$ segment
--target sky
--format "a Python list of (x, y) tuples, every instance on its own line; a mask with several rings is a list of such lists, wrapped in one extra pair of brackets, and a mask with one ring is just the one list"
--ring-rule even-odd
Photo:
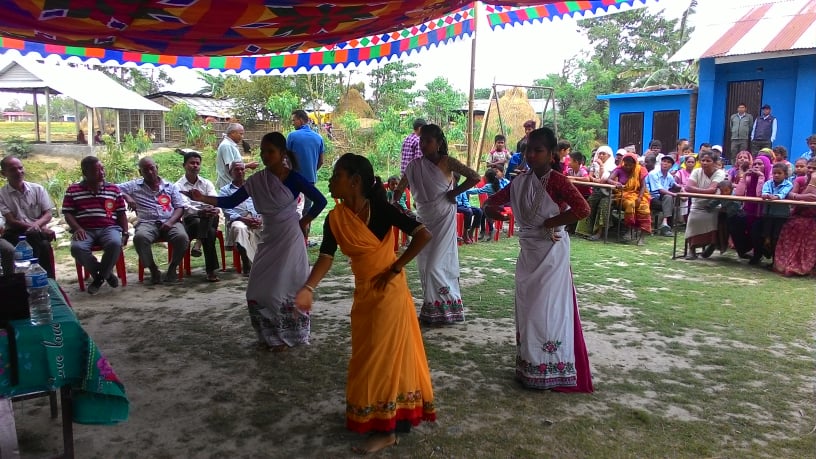
[[(541, 78), (550, 73), (558, 73), (568, 59), (591, 51), (588, 41), (580, 32), (576, 20), (572, 18), (493, 30), (487, 24), (485, 12), (481, 9), (478, 20), (475, 86), (479, 88), (490, 87), (491, 83), (529, 85), (537, 78)], [(416, 53), (402, 60), (422, 65), (417, 72), (415, 90), (439, 76), (445, 77), (455, 89), (467, 93), (469, 89), (471, 62), (471, 39), (464, 39)], [(697, 15), (691, 20), (705, 22), (722, 18), (722, 11), (737, 4), (747, 4), (770, 0), (698, 0)], [(187, 69), (169, 69), (175, 83), (162, 89), (173, 91), (191, 93), (203, 86), (196, 71)], [(667, 17), (678, 18), (689, 4), (690, 0), (649, 0), (647, 6), (655, 13), (662, 10)], [(363, 65), (357, 69), (344, 71), (354, 83), (361, 81), (367, 82), (366, 74), (375, 66)], [(21, 103), (30, 102), (31, 97), (24, 94), (12, 94), (0, 93), (0, 106), (4, 106), (12, 99), (18, 99)], [(4, 57), (0, 55), (0, 65), (5, 65)]]

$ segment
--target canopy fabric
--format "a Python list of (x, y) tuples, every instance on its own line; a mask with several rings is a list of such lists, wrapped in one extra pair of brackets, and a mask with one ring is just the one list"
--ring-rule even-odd
[(470, 35), (474, 27), (473, 8), (466, 7), (436, 19), (397, 31), (359, 38), (309, 50), (258, 56), (183, 56), (161, 55), (94, 48), (48, 44), (14, 39), (0, 36), (0, 50), (13, 51), (22, 55), (34, 55), (39, 57), (56, 56), (69, 62), (85, 62), (98, 64), (171, 66), (210, 70), (258, 73), (283, 73), (288, 71), (297, 72), (303, 70), (321, 70), (355, 66), (362, 63), (393, 59)]
[(645, 5), (647, 1), (655, 2), (659, 0), (587, 0), (583, 1), (537, 2), (542, 4), (534, 6), (523, 7), (487, 6), (488, 22), (493, 29), (530, 23), (549, 21), (566, 17), (581, 16), (586, 18), (599, 16)]
[[(303, 50), (327, 46), (361, 37), (386, 34), (427, 22), (472, 4), (471, 0), (415, 0), (393, 1), (339, 0), (329, 3), (322, 0), (275, 1), (263, 0), (112, 0), (108, 1), (76, 0), (5, 0), (0, 18), (0, 36), (54, 45), (90, 47), (169, 56), (224, 56), (253, 55)], [(552, 3), (558, 0), (492, 0), (496, 4), (519, 6)]]
[(127, 89), (100, 72), (77, 67), (47, 65), (20, 59), (12, 61), (0, 70), (0, 91), (11, 92), (28, 92), (48, 88), (55, 93), (62, 94), (88, 107), (130, 110), (159, 111), (168, 111), (168, 109)]

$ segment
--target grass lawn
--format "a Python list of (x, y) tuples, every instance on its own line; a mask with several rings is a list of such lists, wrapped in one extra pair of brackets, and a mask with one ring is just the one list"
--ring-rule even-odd
[[(0, 141), (12, 135), (18, 135), (29, 141), (36, 141), (36, 136), (35, 123), (33, 122), (0, 122)], [(77, 130), (75, 122), (61, 122), (51, 121), (51, 137), (52, 141), (76, 141), (77, 135)], [(43, 120), (40, 124), (40, 136), (42, 141), (45, 142), (46, 124)]]
[[(572, 240), (572, 265), (595, 385), (594, 394), (564, 394), (523, 390), (514, 380), (513, 272), (519, 244), (516, 238), (460, 247), (460, 261), (467, 322), (460, 326), (422, 330), (433, 379), (439, 419), (434, 425), (422, 425), (380, 457), (814, 457), (813, 278), (785, 278), (735, 259), (733, 253), (695, 262), (670, 260), (671, 239), (651, 237), (645, 247)], [(349, 347), (348, 314), (353, 285), (348, 262), (339, 252), (330, 275), (320, 286), (312, 324), (313, 346), (279, 354), (260, 355), (247, 347), (252, 335), (243, 306), (243, 279), (229, 272), (219, 286), (188, 280), (181, 287), (169, 287), (157, 304), (109, 306), (102, 294), (92, 297), (76, 293), (75, 308), (92, 337), (114, 349), (109, 357), (130, 391), (134, 410), (129, 428), (114, 435), (110, 445), (88, 452), (87, 457), (254, 457), (265, 444), (269, 457), (345, 457), (355, 437), (343, 430), (343, 394)], [(150, 398), (166, 392), (179, 375), (188, 375), (196, 392), (179, 391), (170, 406), (185, 413), (185, 424), (163, 420)], [(132, 285), (110, 295), (140, 295), (152, 289), (135, 283), (135, 254), (129, 246), (126, 255)], [(414, 297), (422, 296), (414, 262), (406, 268)], [(174, 440), (134, 435), (133, 431), (169, 431)], [(171, 371), (155, 364), (156, 348), (173, 362)], [(194, 259), (194, 276), (202, 276), (203, 259)], [(103, 427), (79, 435), (113, 435)], [(67, 249), (58, 250), (58, 259), (70, 261)], [(231, 304), (213, 296), (229, 292)], [(165, 260), (165, 251), (156, 249), (157, 260)], [(32, 439), (22, 449), (43, 440)]]

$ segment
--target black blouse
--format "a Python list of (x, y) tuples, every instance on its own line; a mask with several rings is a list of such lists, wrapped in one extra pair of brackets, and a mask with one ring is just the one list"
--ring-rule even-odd
[[(396, 227), (408, 234), (412, 234), (421, 224), (411, 217), (402, 212), (399, 208), (384, 201), (376, 202), (377, 201), (370, 202), (371, 210), (371, 214), (368, 225), (368, 229), (381, 241), (390, 233), (392, 227)], [(337, 242), (331, 230), (330, 221), (331, 212), (329, 213), (324, 221), (323, 240), (320, 249), (320, 253), (334, 256), (338, 247)]]

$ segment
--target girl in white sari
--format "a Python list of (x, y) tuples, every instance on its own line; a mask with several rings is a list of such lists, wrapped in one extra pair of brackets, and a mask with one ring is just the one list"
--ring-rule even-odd
[[(287, 167), (283, 157), (294, 163), (294, 156), (286, 147), (286, 139), (281, 133), (273, 132), (265, 135), (261, 142), (261, 157), (266, 168), (252, 175), (233, 195), (218, 198), (202, 196), (193, 189), (191, 197), (196, 200), (224, 208), (233, 208), (251, 196), (255, 207), (263, 219), (263, 229), (247, 287), (246, 296), (251, 323), (257, 335), (260, 346), (275, 351), (280, 351), (296, 345), (309, 344), (310, 320), (308, 314), (298, 313), (294, 305), (294, 295), (309, 275), (308, 258), (304, 241), (304, 234), (310, 223), (326, 207), (326, 199), (315, 187), (298, 174)], [(300, 217), (296, 210), (298, 196), (302, 193), (314, 202), (308, 213)]]
[[(448, 155), (447, 144), (444, 134), (438, 126), (429, 123), (420, 129), (420, 147), (424, 156), (409, 163), (402, 178), (393, 195), (393, 201), (397, 203), (406, 187), (410, 188), (417, 211), (417, 218), (433, 234), (433, 238), (426, 248), (418, 255), (417, 262), (423, 289), (424, 298), (419, 318), (421, 322), (428, 324), (449, 324), (464, 321), (464, 313), (459, 284), (459, 268), (456, 226), (456, 196), (469, 189), (479, 181), (479, 174)], [(463, 183), (454, 188), (453, 172), (466, 178)]]
[(530, 133), (526, 154), (531, 170), (513, 180), (510, 185), (488, 199), (485, 205), (485, 213), (501, 220), (500, 209), (509, 202), (519, 228), (518, 234), (521, 248), (516, 267), (515, 306), (517, 335), (516, 377), (525, 387), (537, 389), (552, 389), (565, 392), (593, 392), (586, 346), (584, 342), (569, 259), (570, 253), (570, 241), (564, 226), (586, 217), (590, 211), (589, 205), (572, 183), (555, 168), (561, 168), (553, 152), (557, 143), (553, 130), (542, 128)]

